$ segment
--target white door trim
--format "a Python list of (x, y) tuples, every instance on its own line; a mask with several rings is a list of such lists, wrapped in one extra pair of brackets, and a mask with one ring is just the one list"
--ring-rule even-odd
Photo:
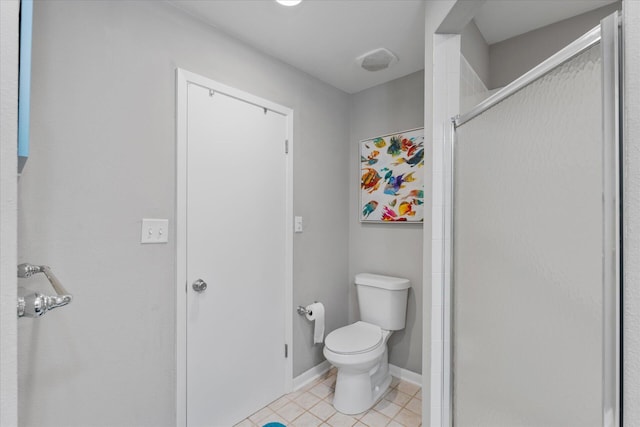
[[(285, 362), (285, 391), (292, 391), (293, 383), (292, 325), (293, 301), (292, 295), (293, 271), (293, 110), (182, 69), (178, 68), (176, 74), (176, 278), (176, 427), (186, 427), (187, 409), (187, 384), (186, 323), (187, 257), (186, 251), (187, 164), (187, 87), (189, 83), (195, 84), (278, 113), (286, 117), (288, 149), (286, 160), (286, 173), (285, 214), (287, 219), (285, 257), (285, 313), (285, 339), (288, 346), (288, 357)], [(283, 141), (283, 151), (285, 146)]]

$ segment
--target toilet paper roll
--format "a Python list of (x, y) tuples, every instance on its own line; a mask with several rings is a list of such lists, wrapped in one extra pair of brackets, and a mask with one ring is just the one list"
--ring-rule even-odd
[(311, 321), (314, 321), (314, 344), (322, 343), (324, 338), (325, 322), (325, 309), (322, 303), (317, 302), (306, 306), (307, 313), (306, 318)]

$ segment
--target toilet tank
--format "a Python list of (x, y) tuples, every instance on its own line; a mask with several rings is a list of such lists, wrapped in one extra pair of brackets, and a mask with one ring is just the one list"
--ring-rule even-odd
[(361, 320), (365, 322), (377, 325), (386, 330), (399, 330), (404, 329), (406, 321), (406, 312), (408, 291), (411, 282), (407, 279), (373, 274), (365, 273), (360, 273), (355, 276), (355, 281)]

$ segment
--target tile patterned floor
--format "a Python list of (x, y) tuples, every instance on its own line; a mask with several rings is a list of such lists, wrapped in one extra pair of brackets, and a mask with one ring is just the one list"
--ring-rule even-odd
[(419, 386), (394, 378), (386, 394), (367, 412), (352, 416), (341, 414), (334, 409), (331, 403), (333, 398), (336, 376), (336, 369), (332, 369), (315, 381), (297, 391), (284, 396), (239, 423), (234, 427), (259, 427), (271, 422), (276, 421), (290, 427), (421, 427), (421, 416), (422, 392)]

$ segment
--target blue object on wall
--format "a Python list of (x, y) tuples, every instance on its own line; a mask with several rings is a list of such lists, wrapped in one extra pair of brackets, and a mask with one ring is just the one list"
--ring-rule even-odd
[(18, 109), (18, 173), (21, 173), (23, 169), (29, 154), (30, 107), (30, 101), (31, 59), (32, 35), (33, 7), (33, 0), (21, 0), (20, 21), (19, 86)]

